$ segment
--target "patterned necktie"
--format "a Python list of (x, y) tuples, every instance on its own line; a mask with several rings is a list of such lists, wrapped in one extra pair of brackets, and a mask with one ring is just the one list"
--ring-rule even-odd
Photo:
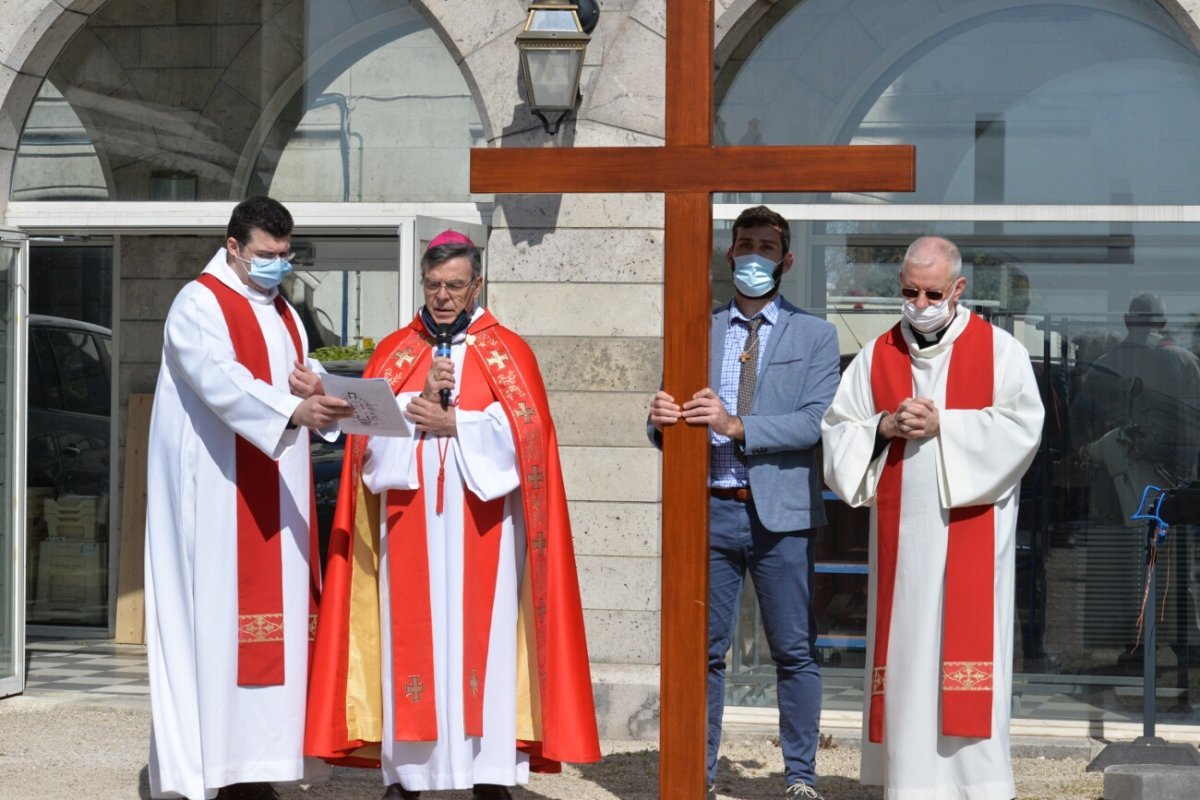
[(741, 363), (736, 414), (739, 416), (750, 414), (756, 386), (756, 373), (758, 365), (759, 341), (758, 331), (763, 321), (763, 316), (757, 316), (749, 322), (749, 334), (743, 352), (739, 357)]

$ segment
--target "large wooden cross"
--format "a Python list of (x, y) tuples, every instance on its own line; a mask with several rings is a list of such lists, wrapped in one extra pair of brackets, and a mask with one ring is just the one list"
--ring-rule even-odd
[[(665, 193), (663, 386), (674, 397), (686, 398), (708, 384), (708, 332), (711, 315), (710, 265), (712, 241), (711, 192), (753, 192), (914, 191), (915, 154), (912, 146), (713, 147), (712, 142), (713, 8), (711, 0), (666, 0), (666, 143), (665, 147), (472, 149), (470, 191), (477, 193)], [(707, 510), (708, 430), (679, 425), (665, 431), (663, 461), (660, 740), (660, 798), (704, 798), (707, 658)]]

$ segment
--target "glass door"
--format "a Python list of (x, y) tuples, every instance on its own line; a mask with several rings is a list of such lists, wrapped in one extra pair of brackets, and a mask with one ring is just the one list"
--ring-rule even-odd
[(0, 228), (0, 359), (3, 363), (0, 367), (0, 697), (22, 692), (24, 684), (24, 530), (23, 507), (25, 426), (23, 416), (16, 411), (24, 408), (25, 338), (26, 315), (25, 276), (28, 251), (24, 235), (14, 230)]

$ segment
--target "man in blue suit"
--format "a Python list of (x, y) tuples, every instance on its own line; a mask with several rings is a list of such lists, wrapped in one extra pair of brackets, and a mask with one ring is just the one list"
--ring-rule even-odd
[(727, 257), (736, 290), (735, 299), (712, 312), (710, 383), (681, 404), (661, 390), (652, 399), (647, 432), (660, 447), (663, 428), (680, 422), (710, 427), (708, 762), (709, 795), (713, 797), (721, 733), (726, 663), (741, 590), (747, 570), (752, 576), (776, 673), (787, 798), (817, 799), (815, 767), (822, 689), (816, 650), (816, 626), (812, 603), (814, 568), (814, 529), (825, 524), (820, 465), (813, 452), (821, 439), (820, 422), (835, 394), (839, 379), (839, 349), (834, 326), (793, 306), (778, 293), (782, 276), (793, 266), (789, 225), (782, 216), (762, 205), (744, 210), (735, 221)]

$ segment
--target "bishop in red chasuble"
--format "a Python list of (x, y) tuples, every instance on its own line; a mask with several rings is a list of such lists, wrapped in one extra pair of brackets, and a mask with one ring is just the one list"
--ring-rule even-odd
[(389, 380), (410, 427), (405, 436), (349, 436), (327, 562), (307, 718), (306, 753), (342, 763), (381, 764), (389, 797), (409, 798), (421, 791), (488, 787), (478, 796), (502, 797), (501, 788), (527, 782), (529, 771), (556, 771), (560, 763), (599, 760), (598, 737), (571, 534), (555, 431), (538, 365), (527, 343), (475, 303), (482, 281), (476, 248), (461, 234), (447, 233), (435, 239), (421, 264), (426, 304), (411, 324), (382, 340), (363, 375)]
[(860, 352), (847, 369), (822, 428), (827, 485), (852, 506), (871, 506), (869, 605), (862, 782), (884, 786), (887, 800), (1009, 800), (1016, 795), (1008, 749), (1014, 624), (1014, 544), (1020, 482), (1039, 445), (1044, 411), (1027, 351), (1011, 336), (958, 304), (966, 284), (957, 247), (943, 238), (925, 237), (912, 244), (900, 271), (903, 320)]

